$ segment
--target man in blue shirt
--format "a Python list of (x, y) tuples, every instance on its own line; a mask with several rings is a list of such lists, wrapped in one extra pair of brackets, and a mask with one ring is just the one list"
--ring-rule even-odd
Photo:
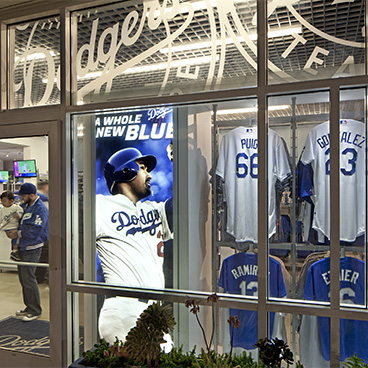
[[(7, 232), (7, 236), (12, 239), (18, 238), (19, 244), (20, 256), (21, 262), (30, 262), (37, 263), (39, 261), (44, 243), (48, 240), (48, 209), (37, 194), (37, 190), (36, 186), (30, 183), (24, 183), (19, 190), (19, 194), (23, 202), (22, 207), (24, 211), (23, 215), (20, 221), (20, 225), (18, 230), (11, 230)], [(25, 309), (17, 311), (16, 315), (22, 318), (23, 321), (31, 321), (40, 318), (42, 311), (39, 292), (36, 275), (36, 266), (26, 266), (18, 265), (18, 275), (22, 287), (23, 299), (25, 305)]]

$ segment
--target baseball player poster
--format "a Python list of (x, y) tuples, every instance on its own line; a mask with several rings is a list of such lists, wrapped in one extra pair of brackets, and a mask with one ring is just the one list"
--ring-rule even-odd
[(124, 148), (133, 147), (139, 150), (143, 155), (150, 154), (155, 156), (157, 160), (157, 165), (154, 170), (151, 186), (151, 195), (143, 200), (148, 200), (163, 201), (172, 196), (173, 169), (172, 164), (168, 156), (167, 148), (171, 144), (173, 137), (173, 109), (168, 107), (151, 109), (112, 114), (96, 115), (95, 125), (96, 127), (96, 194), (108, 194), (109, 192), (104, 179), (104, 165), (112, 154)]
[[(172, 150), (173, 128), (173, 109), (169, 107), (96, 115), (95, 123), (96, 145), (96, 241), (97, 257), (101, 265), (105, 282), (111, 285), (159, 289), (167, 287), (172, 273), (172, 259), (168, 250), (172, 250), (172, 195), (173, 175)], [(99, 331), (101, 336), (111, 343), (115, 342), (115, 336), (122, 340), (135, 324), (137, 318), (151, 301), (119, 297), (105, 299), (99, 318)]]

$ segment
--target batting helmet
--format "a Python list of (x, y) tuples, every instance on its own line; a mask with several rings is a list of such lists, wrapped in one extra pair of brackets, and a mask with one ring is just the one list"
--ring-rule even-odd
[(135, 162), (138, 160), (143, 162), (147, 168), (148, 172), (152, 171), (155, 167), (157, 162), (156, 157), (152, 155), (143, 156), (139, 150), (135, 148), (126, 148), (116, 152), (109, 158), (104, 167), (104, 174), (106, 183), (111, 194), (115, 194), (115, 184), (122, 182), (129, 182), (133, 180), (137, 175), (139, 169), (139, 165)]

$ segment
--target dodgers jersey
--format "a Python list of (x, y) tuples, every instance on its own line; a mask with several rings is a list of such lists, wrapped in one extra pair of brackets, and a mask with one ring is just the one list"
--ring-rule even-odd
[[(365, 151), (366, 147), (365, 138), (365, 125), (357, 120), (340, 120), (340, 206), (341, 210), (340, 223), (340, 241), (352, 242), (365, 232)], [(312, 129), (309, 133), (300, 158), (302, 165), (311, 165), (301, 169), (300, 197), (306, 197), (310, 196), (314, 205), (314, 210), (312, 226), (319, 234), (330, 239), (330, 145), (329, 122), (325, 122)]]
[[(0, 230), (3, 230), (18, 229), (19, 223), (23, 213), (23, 208), (16, 204), (11, 205), (13, 206), (7, 207), (4, 206), (0, 208)], [(15, 213), (19, 213), (20, 217), (19, 219), (14, 217)]]
[(120, 194), (112, 196), (96, 195), (96, 244), (106, 283), (114, 285), (120, 285), (159, 288), (164, 288), (163, 257), (158, 257), (158, 247), (162, 247), (162, 241), (171, 237), (164, 209), (166, 203), (160, 203), (148, 201), (134, 203), (126, 196)]
[[(216, 174), (220, 176), (224, 181), (224, 191), (227, 203), (227, 232), (235, 237), (236, 241), (242, 242), (245, 241), (257, 242), (258, 237), (257, 218), (258, 211), (257, 196), (258, 162), (258, 146), (257, 127), (247, 128), (243, 127), (239, 127), (225, 134), (221, 142)], [(286, 150), (281, 138), (277, 133), (269, 129), (268, 134), (268, 204), (269, 226), (269, 238), (276, 232), (276, 209), (275, 186), (276, 180), (284, 181), (287, 177), (291, 175), (291, 171)]]
[[(365, 263), (358, 259), (351, 257), (340, 258), (340, 302), (342, 306), (361, 305), (365, 305)], [(368, 362), (368, 321), (360, 321), (340, 319), (340, 360), (343, 361), (354, 354)], [(311, 266), (308, 272), (304, 295), (305, 300), (324, 301), (330, 301), (330, 258), (326, 258), (317, 262)], [(321, 337), (322, 355), (325, 360), (330, 360), (330, 319), (326, 317), (318, 317), (318, 325)]]
[[(226, 258), (222, 264), (218, 285), (223, 288), (225, 293), (238, 294), (252, 296), (258, 296), (258, 255), (241, 252)], [(254, 349), (254, 345), (258, 339), (258, 313), (254, 311), (249, 311), (230, 308), (230, 315), (234, 316), (238, 316), (240, 324), (239, 328), (234, 328), (233, 347), (240, 347), (249, 350)], [(271, 297), (282, 297), (286, 296), (286, 291), (282, 274), (280, 263), (273, 258), (269, 258), (269, 293)], [(274, 313), (270, 313), (270, 335), (272, 335), (274, 320)]]

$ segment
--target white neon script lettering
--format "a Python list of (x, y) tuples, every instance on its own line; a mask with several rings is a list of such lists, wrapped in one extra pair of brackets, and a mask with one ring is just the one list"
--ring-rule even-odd
[[(50, 97), (54, 86), (55, 70), (55, 63), (50, 50), (42, 47), (31, 48), (30, 45), (39, 22), (35, 22), (32, 29), (30, 36), (27, 43), (26, 51), (17, 58), (14, 64), (13, 69), (15, 70), (19, 64), (23, 63), (23, 80), (18, 83), (14, 83), (14, 92), (19, 91), (24, 82), (24, 107), (29, 107), (35, 105), (42, 105), (46, 104)], [(34, 68), (39, 59), (35, 56), (43, 54), (42, 64), (46, 58), (47, 68), (47, 78), (48, 82), (44, 91), (42, 98), (37, 102), (33, 103), (31, 99), (32, 93), (32, 84), (34, 76)], [(28, 64), (27, 60), (30, 60)]]
[[(77, 100), (81, 99), (87, 94), (93, 91), (98, 93), (102, 85), (106, 84), (105, 92), (110, 92), (113, 79), (135, 65), (144, 60), (172, 42), (186, 29), (193, 19), (194, 11), (192, 4), (188, 2), (179, 3), (179, 0), (174, 0), (171, 7), (167, 7), (167, 0), (165, 0), (161, 6), (158, 0), (149, 0), (144, 2), (144, 6), (139, 26), (135, 34), (132, 33), (139, 21), (139, 13), (135, 10), (129, 13), (124, 20), (121, 27), (120, 38), (119, 41), (119, 22), (105, 30), (102, 34), (98, 42), (97, 49), (97, 60), (93, 60), (96, 44), (96, 35), (99, 19), (96, 19), (93, 23), (91, 37), (89, 43), (82, 46), (77, 53), (77, 72), (80, 77), (85, 76), (88, 71), (95, 71), (98, 62), (106, 63), (101, 75), (80, 89), (77, 93)], [(133, 45), (140, 36), (147, 17), (147, 22), (149, 29), (156, 30), (162, 22), (166, 24), (168, 20), (173, 18), (185, 9), (186, 18), (182, 25), (172, 33), (168, 34), (166, 38), (150, 48), (123, 64), (115, 67), (115, 63), (116, 55), (122, 45), (127, 46)], [(88, 52), (88, 61), (86, 67), (82, 68), (81, 64), (82, 56), (84, 52)], [(105, 41), (110, 34), (110, 46), (108, 50), (104, 52)]]

